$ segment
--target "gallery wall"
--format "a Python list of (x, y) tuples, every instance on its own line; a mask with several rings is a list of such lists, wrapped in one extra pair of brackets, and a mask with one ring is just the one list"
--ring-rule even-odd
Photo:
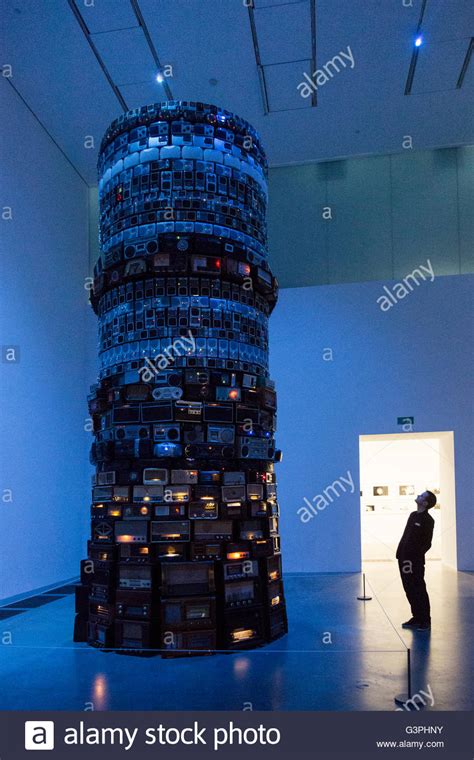
[(380, 308), (384, 285), (392, 294), (397, 281), (390, 281), (285, 289), (271, 318), (270, 356), (272, 377), (276, 380), (279, 402), (277, 443), (283, 449), (283, 460), (277, 467), (282, 518), (281, 528), (285, 570), (300, 572), (342, 572), (360, 570), (359, 435), (404, 433), (396, 418), (414, 416), (414, 425), (407, 427), (406, 432), (454, 431), (456, 494), (457, 565), (460, 570), (473, 570), (472, 471), (473, 429), (471, 394), (472, 370), (472, 300), (473, 276), (436, 276), (433, 281), (428, 278), (385, 311)]
[(0, 523), (2, 541), (0, 554), (1, 598), (7, 598), (77, 576), (80, 559), (84, 554), (87, 527), (90, 474), (87, 451), (90, 434), (85, 431), (87, 408), (85, 399), (90, 375), (86, 368), (86, 345), (94, 340), (84, 280), (87, 273), (88, 188), (8, 82), (1, 86), (2, 113), (8, 114), (1, 127), (2, 153), (1, 177), (2, 195), (2, 361), (0, 365), (2, 400), (2, 449)]
[(429, 258), (440, 274), (474, 273), (474, 146), (454, 148), (424, 151), (406, 149), (397, 154), (367, 157), (270, 169), (268, 222), (270, 255), (274, 271), (283, 287), (289, 287), (398, 278)]

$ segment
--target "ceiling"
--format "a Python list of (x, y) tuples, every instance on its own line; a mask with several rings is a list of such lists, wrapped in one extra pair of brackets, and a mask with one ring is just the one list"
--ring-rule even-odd
[[(415, 150), (474, 143), (473, 115), (474, 63), (469, 66), (474, 32), (474, 5), (471, 0), (253, 0), (225, 0), (2, 0), (4, 27), (4, 62), (13, 68), (4, 82), (13, 86), (86, 182), (95, 185), (97, 149), (106, 126), (122, 110), (169, 98), (215, 102), (249, 120), (261, 134), (271, 166), (402, 151), (403, 137), (410, 134)], [(342, 51), (347, 53), (346, 65), (326, 69), (332, 73), (311, 97), (303, 98), (297, 87), (306, 71), (310, 76)], [(160, 85), (155, 78), (160, 65), (168, 73), (173, 73)], [(421, 32), (424, 43), (416, 50), (413, 40)]]

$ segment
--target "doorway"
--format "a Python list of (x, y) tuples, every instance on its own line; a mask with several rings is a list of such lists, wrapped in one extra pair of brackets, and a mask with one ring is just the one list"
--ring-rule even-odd
[(362, 561), (393, 560), (409, 514), (416, 508), (414, 500), (418, 494), (426, 490), (432, 491), (437, 496), (437, 505), (431, 511), (435, 524), (432, 546), (427, 556), (429, 560), (439, 559), (456, 569), (456, 527), (454, 437), (452, 431), (424, 433), (406, 433), (382, 435), (365, 435), (359, 437), (360, 471), (360, 496)]

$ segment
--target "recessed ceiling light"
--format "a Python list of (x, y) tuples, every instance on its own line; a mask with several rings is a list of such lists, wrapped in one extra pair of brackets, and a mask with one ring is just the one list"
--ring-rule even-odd
[(415, 45), (416, 47), (420, 47), (422, 45), (423, 41), (423, 38), (420, 34), (415, 40)]

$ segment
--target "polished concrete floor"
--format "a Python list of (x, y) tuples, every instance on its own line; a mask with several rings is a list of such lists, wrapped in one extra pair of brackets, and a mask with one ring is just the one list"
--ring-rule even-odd
[(365, 602), (357, 601), (361, 580), (359, 574), (311, 575), (288, 575), (285, 580), (290, 633), (267, 647), (249, 652), (170, 660), (125, 656), (111, 652), (105, 653), (71, 641), (74, 597), (67, 586), (32, 600), (0, 609), (0, 709), (106, 710), (394, 710), (393, 695), (406, 690), (407, 647), (411, 648), (413, 693), (424, 690), (427, 710), (469, 710), (472, 704), (470, 658), (474, 636), (473, 615), (473, 576), (466, 573), (458, 573), (434, 561), (427, 563), (427, 577), (432, 605), (433, 624), (431, 634), (403, 631), (399, 623), (410, 615), (394, 562), (367, 563), (365, 569), (373, 600)]

